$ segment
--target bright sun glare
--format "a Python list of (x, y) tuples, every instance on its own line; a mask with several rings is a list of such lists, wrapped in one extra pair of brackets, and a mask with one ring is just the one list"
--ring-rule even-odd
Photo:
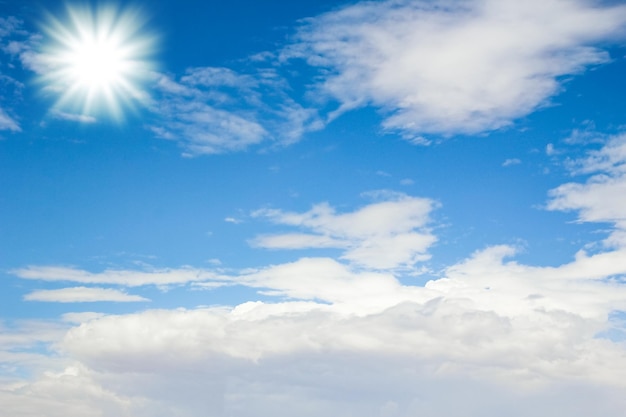
[(152, 66), (148, 59), (154, 50), (154, 37), (139, 33), (145, 22), (138, 10), (121, 10), (111, 6), (94, 9), (90, 8), (68, 7), (65, 21), (50, 16), (44, 29), (51, 39), (50, 43), (46, 45), (42, 55), (44, 64), (48, 72), (43, 77), (48, 89), (60, 95), (54, 107), (55, 111), (91, 117), (106, 112), (117, 118), (121, 117), (123, 108), (145, 101), (147, 96), (141, 89), (141, 83), (149, 76)]

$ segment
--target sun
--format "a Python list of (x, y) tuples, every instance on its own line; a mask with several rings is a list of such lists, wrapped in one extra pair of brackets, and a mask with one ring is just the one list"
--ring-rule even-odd
[(64, 55), (68, 73), (78, 86), (87, 90), (97, 90), (104, 91), (124, 82), (124, 79), (130, 76), (133, 63), (123, 45), (119, 44), (115, 38), (106, 36), (98, 37), (88, 33), (76, 42)]
[(45, 69), (42, 79), (48, 90), (59, 96), (53, 108), (57, 112), (68, 112), (89, 117), (100, 116), (105, 113), (120, 119), (124, 109), (146, 101), (148, 96), (141, 87), (150, 75), (154, 66), (150, 59), (155, 49), (155, 36), (144, 33), (145, 19), (137, 9), (120, 9), (113, 6), (101, 6), (97, 8), (68, 6), (66, 18), (61, 20), (53, 16), (49, 16), (43, 30), (49, 38), (41, 55), (41, 60)]

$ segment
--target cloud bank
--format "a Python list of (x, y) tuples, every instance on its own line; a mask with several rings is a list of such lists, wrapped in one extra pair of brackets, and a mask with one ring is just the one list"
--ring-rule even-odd
[[(121, 315), (71, 314), (72, 329), (39, 335), (23, 331), (14, 342), (0, 343), (0, 357), (26, 368), (39, 368), (45, 356), (14, 352), (15, 346), (52, 341), (59, 358), (48, 362), (51, 370), (29, 381), (8, 380), (0, 388), (0, 398), (14, 416), (33, 416), (45, 407), (48, 416), (128, 416), (269, 415), (305, 415), (412, 416), (427, 413), (433, 417), (473, 415), (550, 415), (567, 409), (568, 415), (583, 417), (601, 409), (603, 415), (619, 417), (626, 403), (622, 394), (626, 379), (625, 324), (618, 313), (626, 310), (626, 244), (615, 237), (623, 231), (624, 210), (619, 195), (607, 201), (604, 187), (622, 183), (625, 158), (623, 134), (608, 139), (603, 147), (570, 164), (573, 173), (590, 177), (555, 188), (550, 194), (549, 210), (575, 210), (582, 222), (607, 222), (611, 227), (601, 250), (590, 253), (581, 249), (570, 262), (555, 267), (526, 265), (515, 261), (516, 249), (506, 245), (488, 246), (446, 269), (422, 286), (403, 283), (396, 267), (417, 268), (414, 256), (422, 256), (436, 238), (429, 229), (434, 200), (395, 193), (375, 193), (378, 201), (341, 214), (328, 204), (319, 204), (304, 213), (265, 208), (254, 214), (281, 227), (294, 227), (299, 232), (260, 236), (253, 242), (266, 249), (335, 248), (343, 251), (339, 258), (313, 257), (226, 274), (188, 268), (149, 271), (111, 270), (95, 273), (72, 268), (30, 266), (13, 272), (21, 278), (57, 282), (124, 286), (187, 284), (208, 291), (222, 284), (252, 288), (271, 300), (191, 309), (151, 310)], [(84, 301), (88, 298), (134, 297), (120, 292), (80, 287), (32, 293), (26, 298), (54, 301)], [(361, 251), (378, 238), (388, 243), (361, 257)], [(396, 245), (396, 236), (415, 235), (416, 245)], [(449, 402), (450, 394), (463, 403)], [(524, 404), (511, 410), (510, 404)]]

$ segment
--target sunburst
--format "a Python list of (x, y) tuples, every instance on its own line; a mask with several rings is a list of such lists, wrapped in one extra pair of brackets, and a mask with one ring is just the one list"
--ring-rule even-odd
[(41, 56), (47, 72), (41, 77), (48, 89), (59, 95), (54, 107), (56, 111), (77, 113), (83, 115), (94, 116), (106, 113), (120, 119), (124, 109), (147, 100), (147, 96), (142, 86), (151, 73), (154, 65), (150, 59), (155, 50), (155, 37), (145, 33), (145, 20), (139, 10), (131, 9), (121, 9), (111, 6), (101, 6), (97, 8), (68, 6), (66, 19), (59, 19), (50, 15), (43, 30), (49, 37)]

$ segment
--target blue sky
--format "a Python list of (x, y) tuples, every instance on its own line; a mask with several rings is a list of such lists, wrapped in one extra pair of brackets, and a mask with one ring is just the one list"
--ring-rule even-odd
[(582, 0), (341, 1), (267, 1), (119, 3), (0, 2), (0, 385), (1, 416), (294, 416), (433, 416), (622, 415), (626, 361), (626, 103), (626, 6), (621, 2)]

